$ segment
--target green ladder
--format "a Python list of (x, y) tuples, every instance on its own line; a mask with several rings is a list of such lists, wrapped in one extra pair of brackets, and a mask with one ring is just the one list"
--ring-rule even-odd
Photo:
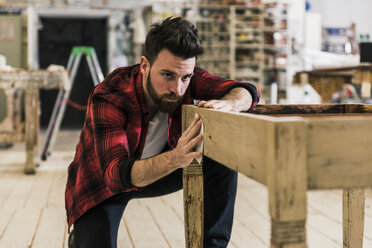
[(100, 67), (96, 53), (94, 47), (84, 46), (77, 46), (73, 47), (68, 61), (67, 68), (69, 72), (69, 79), (70, 85), (62, 89), (60, 89), (58, 94), (51, 118), (48, 125), (45, 141), (43, 145), (41, 157), (42, 160), (46, 160), (50, 154), (55, 142), (57, 134), (60, 128), (61, 123), (64, 115), (67, 100), (69, 99), (74, 82), (81, 59), (82, 55), (86, 57), (91, 75), (93, 80), (94, 86), (97, 86), (104, 79), (102, 71)]

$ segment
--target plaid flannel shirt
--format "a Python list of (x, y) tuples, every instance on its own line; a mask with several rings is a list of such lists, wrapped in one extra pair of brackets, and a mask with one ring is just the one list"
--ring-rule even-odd
[[(142, 75), (138, 65), (127, 67), (118, 68), (111, 73), (97, 86), (89, 97), (85, 121), (76, 150), (75, 156), (68, 169), (68, 178), (65, 193), (65, 202), (69, 227), (82, 215), (91, 208), (118, 193), (139, 190), (131, 184), (131, 169), (135, 160), (140, 158), (143, 150), (150, 120), (149, 112), (145, 100), (142, 84)], [(231, 89), (237, 87), (244, 87), (251, 93), (253, 100), (253, 108), (257, 103), (260, 95), (254, 85), (216, 77), (201, 68), (195, 67), (193, 76), (184, 97), (183, 104), (192, 104), (194, 99), (203, 100), (218, 99), (225, 95)], [(169, 125), (167, 135), (167, 144), (171, 149), (175, 147), (181, 134), (181, 106), (175, 111), (169, 114)]]

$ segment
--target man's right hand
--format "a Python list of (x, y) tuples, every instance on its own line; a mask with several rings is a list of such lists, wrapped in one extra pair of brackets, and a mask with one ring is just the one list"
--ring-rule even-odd
[(174, 165), (177, 168), (183, 168), (187, 166), (191, 163), (194, 158), (202, 157), (202, 152), (195, 152), (194, 149), (197, 145), (203, 139), (203, 135), (199, 134), (202, 123), (198, 114), (192, 122), (185, 132), (181, 136), (175, 149), (171, 150), (171, 154)]
[(144, 160), (136, 160), (133, 165), (131, 173), (131, 183), (137, 187), (144, 187), (167, 175), (177, 169), (186, 167), (191, 163), (194, 158), (201, 157), (202, 153), (193, 151), (194, 148), (203, 138), (202, 134), (198, 134), (200, 130), (202, 123), (199, 116), (196, 116), (194, 120), (180, 138), (176, 147), (172, 150)]

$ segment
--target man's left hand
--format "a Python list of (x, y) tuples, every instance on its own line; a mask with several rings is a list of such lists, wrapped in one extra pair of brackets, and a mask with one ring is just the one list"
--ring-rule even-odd
[(222, 111), (237, 112), (239, 111), (236, 108), (230, 101), (220, 99), (222, 100), (217, 100), (201, 101), (199, 102), (198, 107), (201, 107), (214, 109)]
[(201, 107), (214, 109), (223, 111), (236, 112), (245, 111), (249, 109), (251, 107), (252, 103), (252, 97), (248, 90), (244, 89), (246, 88), (237, 87), (229, 91), (229, 93), (222, 98), (217, 100), (200, 101), (197, 107)]

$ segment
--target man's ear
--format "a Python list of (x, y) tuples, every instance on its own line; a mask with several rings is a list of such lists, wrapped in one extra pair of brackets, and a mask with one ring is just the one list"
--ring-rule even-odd
[(140, 68), (141, 72), (143, 75), (147, 75), (149, 72), (150, 68), (150, 64), (146, 57), (145, 56), (141, 56), (140, 61)]

